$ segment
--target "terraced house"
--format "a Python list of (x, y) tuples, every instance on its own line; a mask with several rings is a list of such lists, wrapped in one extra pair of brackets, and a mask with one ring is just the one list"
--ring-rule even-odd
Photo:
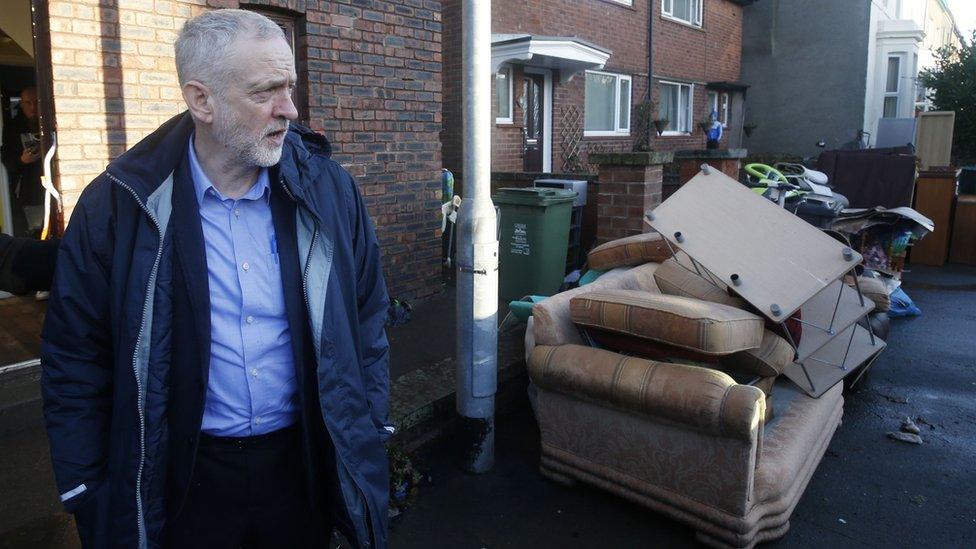
[[(590, 152), (628, 151), (645, 144), (649, 132), (651, 149), (668, 151), (703, 148), (704, 136), (697, 124), (715, 110), (726, 127), (723, 147), (738, 147), (741, 141), (745, 87), (738, 83), (740, 64), (742, 8), (753, 0), (495, 0), (492, 5), (492, 67), (496, 75), (492, 165), (493, 172), (563, 173), (588, 171), (587, 156)], [(455, 170), (461, 166), (461, 83), (460, 0), (444, 1), (444, 108), (443, 157), (445, 166)], [(652, 120), (658, 121), (661, 131), (654, 130)]]

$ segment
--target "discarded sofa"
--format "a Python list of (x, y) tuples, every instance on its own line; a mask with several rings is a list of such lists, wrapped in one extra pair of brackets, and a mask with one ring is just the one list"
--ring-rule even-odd
[(842, 417), (842, 384), (835, 385), (818, 398), (809, 397), (779, 374), (794, 358), (793, 349), (739, 298), (704, 281), (701, 275), (684, 268), (654, 233), (611, 242), (593, 251), (608, 272), (587, 286), (560, 293), (536, 304), (526, 338), (529, 374), (535, 393), (534, 406), (541, 433), (541, 474), (566, 486), (581, 482), (605, 489), (692, 526), (699, 540), (715, 547), (747, 547), (785, 535), (789, 527), (789, 518), (822, 457)]

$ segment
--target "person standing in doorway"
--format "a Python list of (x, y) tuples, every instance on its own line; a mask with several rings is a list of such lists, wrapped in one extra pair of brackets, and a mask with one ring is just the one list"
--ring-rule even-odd
[(2, 161), (8, 172), (11, 194), (13, 221), (13, 235), (18, 236), (29, 236), (39, 231), (43, 221), (43, 201), (46, 193), (41, 184), (42, 166), (40, 134), (38, 113), (37, 92), (34, 86), (26, 88), (20, 92), (19, 112), (3, 130)]

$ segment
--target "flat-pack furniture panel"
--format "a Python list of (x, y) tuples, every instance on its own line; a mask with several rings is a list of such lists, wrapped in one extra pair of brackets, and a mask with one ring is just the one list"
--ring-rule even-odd
[(803, 323), (802, 335), (797, 348), (798, 361), (810, 356), (875, 308), (874, 303), (865, 297), (859, 296), (857, 290), (845, 284), (840, 280), (836, 280), (802, 306), (800, 318)]
[(672, 244), (685, 252), (773, 321), (780, 322), (792, 315), (800, 306), (861, 262), (861, 255), (716, 169), (698, 174), (653, 211), (647, 221)]
[(870, 332), (859, 324), (851, 326), (807, 358), (789, 365), (784, 374), (809, 395), (818, 398), (861, 365), (871, 360), (886, 347), (886, 343), (879, 338), (871, 336)]

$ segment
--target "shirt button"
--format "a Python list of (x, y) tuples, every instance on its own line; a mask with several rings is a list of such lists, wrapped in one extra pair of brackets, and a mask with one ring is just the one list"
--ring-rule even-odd
[(260, 417), (256, 417), (255, 419), (255, 423), (257, 424), (261, 424), (263, 421), (264, 420)]
[(241, 266), (242, 268), (245, 272), (249, 270), (250, 266), (248, 262), (243, 262)]
[(239, 208), (235, 208), (234, 211), (234, 215), (238, 217), (240, 217), (241, 212)]
[(257, 377), (258, 375), (258, 369), (256, 368), (252, 368), (251, 370), (251, 374), (253, 377)]
[(247, 316), (245, 320), (247, 324), (253, 324), (255, 319), (254, 318), (253, 316)]

